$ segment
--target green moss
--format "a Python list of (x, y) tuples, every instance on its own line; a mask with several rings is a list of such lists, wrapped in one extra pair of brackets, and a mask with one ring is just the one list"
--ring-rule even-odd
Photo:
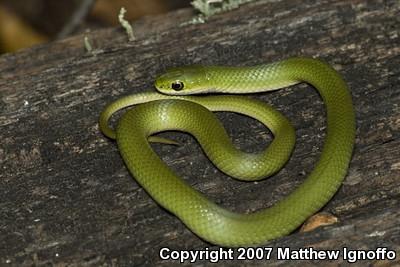
[(128, 40), (130, 41), (134, 41), (135, 40), (135, 36), (134, 36), (132, 27), (130, 23), (126, 20), (125, 20), (124, 16), (127, 11), (126, 10), (124, 7), (121, 7), (118, 17), (120, 23), (123, 28), (125, 29), (128, 36)]
[(237, 8), (242, 4), (250, 2), (255, 0), (195, 0), (191, 2), (191, 3), (194, 8), (200, 12), (202, 16), (206, 18), (218, 13), (220, 13)]

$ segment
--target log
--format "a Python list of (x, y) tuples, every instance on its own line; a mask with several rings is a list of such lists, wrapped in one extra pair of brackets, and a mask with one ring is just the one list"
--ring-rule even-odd
[[(344, 248), (375, 251), (380, 246), (398, 254), (395, 260), (357, 260), (353, 266), (399, 266), (400, 234), (400, 117), (399, 113), (400, 93), (400, 34), (399, 21), (400, 7), (397, 1), (278, 0), (252, 2), (232, 11), (210, 17), (207, 23), (181, 26), (193, 16), (192, 10), (181, 10), (164, 15), (145, 18), (132, 23), (137, 40), (129, 43), (122, 28), (105, 29), (86, 34), (95, 49), (89, 53), (83, 47), (83, 34), (0, 57), (0, 165), (0, 264), (9, 266), (24, 265), (96, 266), (103, 265), (134, 266), (175, 266), (180, 261), (160, 259), (160, 249), (168, 247), (172, 250), (220, 250), (218, 246), (208, 244), (189, 231), (180, 220), (157, 205), (129, 174), (120, 156), (115, 142), (104, 137), (98, 130), (98, 116), (106, 104), (125, 95), (152, 90), (153, 79), (168, 67), (189, 64), (252, 65), (275, 61), (293, 56), (309, 56), (325, 60), (340, 72), (350, 87), (357, 116), (357, 139), (349, 172), (338, 194), (321, 210), (337, 217), (339, 222), (304, 233), (296, 231), (288, 236), (265, 243), (261, 248), (272, 249), (271, 257), (260, 260), (220, 260), (219, 266), (279, 265), (292, 266), (314, 265), (335, 266), (349, 264), (349, 258), (344, 258)], [(274, 106), (291, 120), (296, 129), (297, 143), (291, 159), (282, 171), (273, 177), (256, 183), (243, 183), (227, 177), (210, 164), (193, 138), (180, 132), (162, 134), (179, 142), (181, 146), (153, 145), (160, 157), (185, 180), (214, 201), (233, 211), (252, 212), (272, 205), (300, 184), (314, 167), (319, 156), (325, 135), (325, 114), (322, 100), (310, 86), (303, 84), (279, 91), (254, 96)], [(273, 138), (263, 126), (251, 119), (234, 114), (217, 113), (236, 146), (248, 152), (261, 151)], [(316, 250), (339, 250), (340, 255), (338, 260), (299, 260), (278, 258), (278, 248), (298, 249), (310, 247)], [(210, 258), (191, 263), (187, 259), (182, 265), (202, 266), (210, 264)]]

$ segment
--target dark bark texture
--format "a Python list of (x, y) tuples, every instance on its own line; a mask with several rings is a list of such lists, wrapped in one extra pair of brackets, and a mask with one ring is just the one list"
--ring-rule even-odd
[[(357, 139), (349, 172), (337, 195), (322, 209), (337, 216), (340, 222), (305, 233), (295, 232), (288, 236), (266, 243), (265, 247), (273, 247), (272, 259), (259, 261), (234, 261), (239, 266), (261, 265), (284, 266), (322, 265), (327, 266), (344, 266), (349, 263), (341, 257), (338, 261), (299, 261), (277, 260), (276, 247), (335, 249), (349, 248), (371, 250), (384, 246), (399, 253), (400, 244), (400, 6), (397, 0), (377, 1), (273, 0), (253, 2), (233, 11), (212, 17), (204, 24), (181, 26), (182, 22), (191, 20), (191, 10), (184, 10), (157, 17), (146, 18), (133, 23), (136, 40), (129, 43), (123, 30), (119, 28), (91, 32), (88, 36), (96, 50), (92, 53), (85, 52), (82, 35), (43, 45), (0, 57), (0, 265), (121, 266), (176, 266), (177, 262), (160, 260), (159, 253), (161, 246), (176, 249), (218, 249), (195, 236), (175, 217), (158, 206), (130, 175), (124, 165), (115, 142), (104, 137), (98, 130), (98, 116), (106, 104), (122, 96), (152, 89), (153, 78), (168, 67), (195, 63), (229, 65), (253, 65), (276, 61), (293, 56), (307, 56), (321, 58), (329, 63), (341, 73), (351, 89), (357, 116)], [(234, 211), (249, 212), (273, 205), (301, 183), (314, 167), (319, 156), (325, 135), (325, 115), (323, 103), (314, 89), (304, 84), (279, 91), (253, 96), (273, 105), (293, 121), (297, 134), (297, 143), (291, 159), (282, 171), (273, 177), (257, 183), (243, 183), (227, 177), (210, 164), (193, 138), (180, 132), (163, 134), (180, 142), (181, 146), (153, 145), (160, 157), (184, 179), (218, 203)], [(259, 151), (269, 143), (272, 137), (258, 122), (238, 115), (221, 113), (219, 117), (237, 146), (246, 151)], [(358, 261), (352, 266), (398, 266), (400, 255), (393, 261)], [(196, 266), (209, 265), (209, 260), (192, 263)], [(232, 266), (232, 261), (220, 261), (219, 266)], [(193, 265), (186, 261), (185, 266)]]

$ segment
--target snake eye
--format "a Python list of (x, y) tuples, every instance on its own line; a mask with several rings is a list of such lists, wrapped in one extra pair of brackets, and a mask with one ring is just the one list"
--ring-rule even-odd
[(184, 87), (184, 86), (183, 82), (179, 81), (176, 81), (171, 84), (171, 88), (176, 91), (179, 91), (183, 89)]

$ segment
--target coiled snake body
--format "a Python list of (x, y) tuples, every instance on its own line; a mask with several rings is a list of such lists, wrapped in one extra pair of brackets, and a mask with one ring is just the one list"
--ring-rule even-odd
[[(100, 127), (104, 134), (111, 138), (116, 138), (122, 156), (130, 172), (155, 201), (178, 217), (196, 234), (209, 242), (225, 246), (245, 246), (256, 245), (287, 234), (294, 230), (307, 218), (324, 206), (339, 188), (346, 174), (351, 157), (355, 134), (355, 118), (350, 94), (345, 83), (336, 71), (326, 64), (316, 59), (304, 58), (291, 58), (279, 62), (251, 67), (191, 66), (171, 69), (156, 79), (155, 85), (160, 93), (142, 93), (124, 97), (110, 104), (102, 113), (100, 119)], [(295, 84), (300, 82), (309, 83), (317, 89), (326, 106), (327, 122), (327, 135), (319, 161), (304, 182), (289, 195), (272, 207), (248, 214), (240, 214), (229, 211), (212, 202), (181, 179), (155, 154), (148, 142), (151, 135), (160, 131), (177, 130), (190, 133), (198, 140), (204, 151), (217, 167), (227, 174), (242, 180), (254, 180), (261, 179), (278, 171), (288, 159), (294, 144), (294, 134), (292, 126), (282, 115), (263, 103), (240, 96), (224, 95), (201, 97), (183, 95), (214, 92), (221, 93), (241, 94), (268, 91)], [(250, 154), (239, 151), (232, 145), (228, 136), (213, 114), (208, 110), (229, 111), (245, 114), (262, 122), (270, 129), (274, 136), (274, 140), (268, 148), (260, 153)], [(119, 121), (116, 132), (109, 128), (108, 121), (113, 113), (125, 107), (143, 103), (126, 112)]]

